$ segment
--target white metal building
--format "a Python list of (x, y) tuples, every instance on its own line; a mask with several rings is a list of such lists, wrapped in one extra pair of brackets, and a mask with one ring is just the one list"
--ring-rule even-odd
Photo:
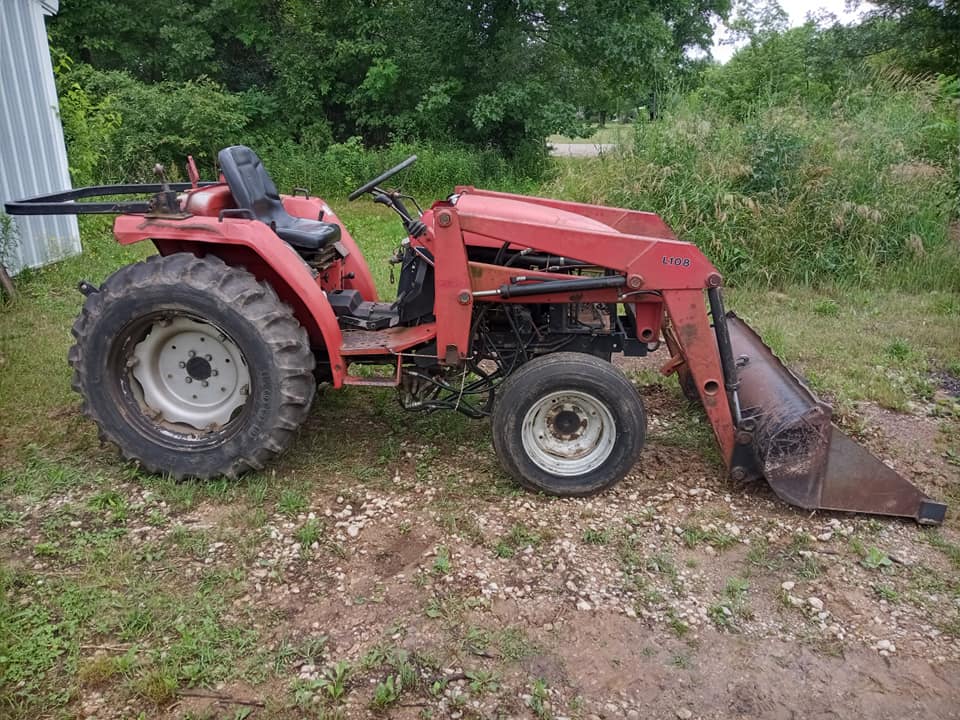
[[(4, 202), (30, 196), (66, 190), (71, 188), (63, 134), (44, 18), (58, 12), (59, 0), (0, 0), (0, 210)], [(21, 216), (14, 219), (19, 231), (19, 240), (4, 259), (13, 274), (25, 267), (37, 267), (79, 252), (81, 248), (76, 216)]]

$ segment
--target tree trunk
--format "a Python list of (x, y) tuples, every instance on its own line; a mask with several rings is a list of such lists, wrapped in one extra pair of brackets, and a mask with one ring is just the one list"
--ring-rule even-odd
[(0, 289), (6, 294), (8, 298), (12, 299), (16, 298), (17, 294), (16, 289), (11, 278), (3, 264), (0, 264)]

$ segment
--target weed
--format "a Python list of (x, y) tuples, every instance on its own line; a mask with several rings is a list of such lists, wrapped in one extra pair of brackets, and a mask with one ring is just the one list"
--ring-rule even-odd
[(772, 552), (768, 541), (763, 537), (759, 537), (752, 540), (751, 545), (746, 557), (747, 562), (753, 566), (767, 570), (778, 570), (782, 565), (783, 559)]
[(324, 524), (320, 521), (316, 519), (308, 519), (306, 523), (299, 528), (295, 533), (295, 538), (305, 550), (311, 547), (314, 543), (318, 543), (326, 529)]
[(278, 512), (288, 517), (295, 517), (306, 510), (308, 506), (308, 501), (301, 493), (291, 489), (286, 489), (282, 491), (279, 501), (276, 506)]
[(481, 545), (483, 542), (483, 534), (481, 529), (475, 518), (458, 511), (444, 514), (442, 518), (442, 524), (446, 532), (452, 535), (459, 535), (470, 540), (474, 544)]
[(474, 694), (482, 695), (488, 692), (495, 692), (499, 686), (498, 677), (496, 673), (492, 671), (482, 670), (468, 670), (465, 674), (469, 683), (469, 687)]
[(76, 672), (79, 683), (87, 687), (99, 687), (116, 676), (121, 670), (117, 656), (99, 655), (81, 664)]
[(527, 547), (537, 547), (543, 540), (543, 534), (532, 530), (522, 523), (518, 523), (513, 525), (507, 533), (499, 539), (494, 549), (494, 554), (501, 558), (510, 558), (518, 551)]
[(166, 706), (174, 699), (177, 686), (177, 679), (169, 670), (155, 669), (135, 679), (130, 686), (134, 694), (158, 707)]
[(633, 582), (635, 587), (640, 594), (639, 598), (636, 604), (636, 609), (639, 610), (645, 607), (657, 607), (663, 604), (665, 597), (656, 587), (650, 587), (642, 576), (633, 576)]
[(592, 528), (587, 528), (583, 533), (582, 538), (585, 543), (597, 545), (607, 545), (610, 541), (610, 530), (600, 530)]
[(439, 597), (433, 596), (428, 600), (424, 613), (425, 611), (426, 616), (432, 619), (440, 618), (443, 614), (444, 610), (444, 606), (442, 601)]
[(518, 627), (507, 627), (496, 634), (495, 641), (503, 658), (510, 661), (517, 661), (534, 654), (538, 652), (538, 648), (529, 638), (524, 630)]
[(871, 547), (866, 552), (860, 561), (863, 566), (869, 569), (887, 572), (891, 571), (893, 563), (887, 555), (877, 547)]
[(191, 530), (182, 525), (178, 525), (171, 532), (168, 537), (173, 544), (186, 553), (197, 559), (201, 559), (205, 557), (209, 544), (209, 540), (205, 531), (201, 530)]
[(939, 531), (931, 530), (924, 533), (925, 540), (932, 546), (938, 549), (946, 555), (955, 568), (960, 568), (960, 545), (948, 541)]
[(390, 675), (384, 680), (376, 685), (371, 703), (371, 706), (375, 709), (382, 710), (394, 703), (399, 699), (402, 691), (402, 685), (399, 676)]
[(22, 525), (22, 514), (14, 510), (1, 505), (0, 506), (0, 529), (14, 527), (18, 527)]
[(417, 682), (417, 676), (416, 669), (413, 664), (408, 661), (406, 651), (399, 651), (393, 659), (393, 666), (397, 671), (397, 675), (399, 682), (401, 688), (414, 688)]
[(750, 619), (752, 614), (746, 601), (746, 595), (750, 585), (745, 580), (738, 578), (729, 578), (726, 583), (723, 592), (723, 597), (716, 603), (709, 607), (707, 612), (708, 618), (720, 629), (736, 629), (740, 620)]
[(668, 554), (661, 552), (647, 558), (644, 564), (645, 568), (649, 571), (664, 575), (670, 578), (677, 578), (677, 570), (672, 557)]
[(721, 551), (727, 549), (736, 543), (736, 537), (731, 534), (712, 528), (705, 529), (697, 526), (688, 526), (683, 528), (681, 538), (684, 544), (689, 548), (695, 548), (703, 542)]
[(35, 544), (34, 549), (34, 553), (38, 558), (45, 557), (55, 557), (60, 554), (58, 543), (44, 542)]
[(370, 670), (379, 667), (387, 662), (390, 657), (390, 648), (382, 644), (377, 644), (369, 649), (364, 655), (360, 662), (361, 668), (365, 670)]
[(317, 635), (308, 637), (292, 649), (292, 655), (296, 657), (299, 662), (304, 663), (316, 664), (322, 657), (325, 651), (328, 639), (326, 635)]
[(472, 652), (481, 652), (487, 649), (491, 642), (490, 633), (482, 628), (471, 626), (467, 630), (464, 642), (467, 648)]
[(899, 602), (900, 596), (896, 589), (889, 585), (881, 585), (873, 585), (873, 590), (878, 597), (889, 602)]
[(532, 683), (530, 691), (530, 696), (527, 702), (528, 707), (532, 710), (536, 717), (545, 720), (553, 717), (550, 708), (548, 698), (548, 684), (545, 679), (539, 678)]
[(834, 300), (827, 298), (819, 301), (814, 305), (813, 310), (816, 314), (825, 317), (838, 317), (840, 313), (840, 307)]
[(716, 603), (709, 607), (707, 613), (708, 617), (718, 628), (727, 629), (733, 627), (734, 623), (733, 617), (733, 613), (728, 604), (722, 603)]
[(668, 626), (677, 638), (683, 638), (691, 629), (689, 624), (680, 618), (671, 607), (666, 613)]
[(746, 581), (739, 578), (729, 578), (724, 589), (724, 594), (729, 598), (735, 600), (739, 600), (743, 598), (749, 588), (749, 585)]
[(90, 499), (89, 504), (92, 509), (110, 512), (112, 522), (119, 523), (124, 522), (127, 518), (129, 510), (127, 499), (119, 493), (115, 491), (110, 490), (101, 492), (95, 495)]
[(897, 361), (905, 361), (910, 357), (912, 350), (908, 342), (901, 338), (897, 338), (887, 345), (884, 351), (887, 356)]
[(436, 549), (436, 555), (432, 567), (432, 574), (440, 576), (445, 575), (449, 573), (452, 567), (450, 552), (449, 548), (445, 546), (438, 546)]

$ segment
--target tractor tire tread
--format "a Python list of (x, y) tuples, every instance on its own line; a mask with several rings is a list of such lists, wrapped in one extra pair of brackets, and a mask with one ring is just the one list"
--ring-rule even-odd
[[(99, 291), (88, 296), (71, 330), (76, 342), (68, 351), (68, 361), (73, 370), (71, 387), (83, 397), (81, 412), (96, 424), (101, 441), (118, 447), (123, 458), (153, 473), (168, 473), (178, 480), (188, 477), (208, 478), (220, 476), (235, 478), (249, 470), (260, 470), (270, 460), (284, 450), (308, 415), (315, 391), (313, 375), (315, 361), (305, 329), (300, 325), (289, 306), (281, 302), (274, 289), (241, 267), (231, 266), (216, 256), (199, 257), (186, 253), (176, 253), (165, 256), (153, 256), (115, 271), (104, 282)], [(276, 359), (282, 355), (283, 361), (274, 363), (279, 379), (281, 401), (270, 426), (263, 428), (257, 443), (219, 467), (206, 469), (200, 473), (169, 471), (126, 444), (115, 428), (110, 427), (87, 397), (83, 346), (107, 305), (134, 297), (141, 291), (159, 285), (187, 285), (214, 298), (218, 303), (238, 309), (257, 331)]]

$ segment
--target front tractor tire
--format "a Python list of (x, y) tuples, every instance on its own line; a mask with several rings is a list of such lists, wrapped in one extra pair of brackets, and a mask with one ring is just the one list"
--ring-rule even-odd
[(645, 441), (646, 418), (642, 400), (631, 382), (607, 361), (583, 353), (560, 352), (539, 357), (525, 364), (508, 378), (499, 390), (491, 422), (494, 449), (504, 468), (520, 485), (532, 490), (560, 496), (589, 496), (609, 488), (624, 478), (639, 457)]
[(117, 270), (86, 301), (72, 329), (76, 342), (69, 353), (74, 389), (83, 396), (83, 413), (97, 424), (101, 440), (115, 444), (123, 457), (148, 471), (183, 478), (237, 477), (245, 471), (262, 468), (270, 459), (284, 450), (307, 415), (315, 392), (314, 359), (306, 333), (289, 307), (281, 302), (272, 288), (245, 270), (228, 265), (216, 257), (178, 253), (163, 257), (155, 256)]

